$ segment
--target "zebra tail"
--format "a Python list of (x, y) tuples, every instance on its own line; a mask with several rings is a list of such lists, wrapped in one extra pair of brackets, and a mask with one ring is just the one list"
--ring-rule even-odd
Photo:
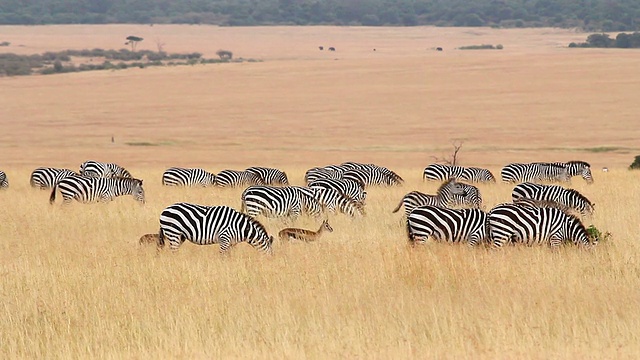
[(404, 198), (403, 198), (397, 206), (392, 212), (394, 213), (398, 212), (400, 208), (401, 208), (403, 204)]
[(160, 227), (156, 244), (158, 249), (160, 249), (164, 248), (165, 245), (164, 232), (161, 227)]
[(54, 184), (49, 200), (50, 204), (54, 204), (55, 202), (57, 188), (57, 184)]

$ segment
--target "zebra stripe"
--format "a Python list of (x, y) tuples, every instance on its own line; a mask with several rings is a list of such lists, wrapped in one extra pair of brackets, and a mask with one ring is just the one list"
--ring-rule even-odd
[(414, 209), (407, 217), (407, 229), (409, 241), (413, 244), (426, 242), (429, 237), (442, 241), (453, 242), (468, 242), (469, 246), (474, 246), (487, 239), (487, 215), (484, 211), (477, 209), (450, 209), (431, 206), (422, 206)]
[(325, 167), (318, 167), (312, 168), (306, 171), (304, 179), (307, 185), (317, 180), (322, 179), (342, 179), (343, 174), (345, 169), (339, 167), (334, 165), (330, 165)]
[[(570, 241), (577, 244), (589, 245), (589, 238), (586, 228), (578, 218), (553, 207), (522, 206), (515, 204), (501, 204), (493, 208), (488, 215), (489, 232), (491, 241), (495, 247), (501, 247), (508, 242), (522, 243), (528, 245), (548, 243), (553, 247), (557, 247), (565, 241)], [(594, 245), (598, 241), (594, 238)]]
[(362, 183), (366, 186), (374, 185), (393, 186), (401, 185), (404, 181), (399, 175), (389, 169), (378, 167), (372, 167), (368, 168), (347, 170), (343, 175), (343, 179), (358, 181)]
[(314, 189), (329, 189), (337, 191), (344, 194), (351, 199), (364, 205), (366, 199), (367, 193), (364, 189), (364, 185), (360, 182), (347, 179), (340, 180), (336, 179), (319, 179), (310, 183), (309, 183), (308, 187)]
[(50, 203), (54, 204), (58, 188), (63, 196), (63, 204), (69, 204), (73, 199), (83, 203), (110, 201), (119, 196), (130, 195), (136, 200), (144, 204), (145, 202), (144, 190), (142, 186), (142, 180), (129, 178), (93, 178), (87, 177), (74, 176), (61, 179), (53, 188), (50, 197)]
[(264, 185), (288, 186), (289, 182), (286, 173), (278, 169), (273, 168), (261, 167), (248, 167), (245, 171), (256, 175), (261, 180)]
[(246, 171), (228, 170), (223, 170), (216, 175), (216, 186), (223, 187), (241, 187), (255, 185), (263, 185), (262, 180), (256, 175), (252, 173)]
[(168, 169), (163, 173), (162, 180), (162, 184), (166, 186), (200, 186), (204, 187), (211, 186), (216, 184), (216, 177), (215, 175), (200, 168), (181, 168), (173, 167)]
[(31, 173), (30, 180), (30, 186), (39, 188), (43, 190), (49, 189), (53, 187), (62, 179), (71, 176), (80, 176), (75, 172), (68, 169), (55, 168), (47, 167), (41, 167), (36, 169)]
[(512, 192), (512, 199), (514, 202), (522, 198), (526, 198), (541, 201), (549, 201), (556, 202), (570, 209), (574, 209), (584, 216), (592, 215), (594, 210), (594, 204), (578, 191), (573, 189), (566, 189), (557, 185), (545, 185), (530, 183), (522, 183), (515, 186)]
[(298, 187), (251, 186), (244, 190), (241, 196), (242, 206), (242, 212), (254, 217), (261, 215), (268, 217), (278, 217), (289, 216), (296, 219), (303, 212), (316, 217), (321, 215), (322, 211), (322, 207), (310, 189)]
[(216, 206), (212, 207), (187, 203), (176, 203), (164, 209), (160, 216), (160, 226), (157, 246), (163, 248), (167, 239), (171, 250), (177, 250), (185, 240), (200, 245), (220, 244), (220, 253), (224, 254), (234, 245), (240, 242), (246, 242), (258, 250), (267, 253), (272, 253), (273, 236), (269, 236), (264, 226), (254, 219), (227, 206)]
[(544, 181), (567, 182), (571, 180), (565, 167), (548, 163), (533, 163), (529, 164), (513, 163), (505, 166), (501, 171), (502, 181), (515, 183), (526, 182)]
[(0, 188), (7, 188), (9, 187), (9, 183), (5, 172), (1, 171), (0, 172)]
[(423, 180), (427, 180), (446, 181), (451, 178), (458, 180), (462, 178), (463, 173), (465, 169), (460, 166), (456, 166), (441, 164), (430, 164), (424, 169), (423, 174)]
[(346, 214), (353, 217), (357, 214), (364, 217), (365, 213), (363, 204), (354, 200), (348, 196), (341, 192), (333, 189), (323, 188), (313, 188), (314, 193), (314, 197), (324, 208), (324, 209), (334, 213), (338, 211), (341, 213)]
[[(580, 176), (589, 184), (593, 184), (593, 179), (592, 174), (590, 168), (590, 164), (584, 161), (573, 160), (565, 163), (559, 162), (550, 163), (551, 165), (560, 166), (564, 167), (567, 171), (569, 177)], [(542, 164), (547, 164), (546, 162)]]
[(494, 175), (487, 169), (483, 168), (471, 167), (465, 167), (461, 180), (471, 182), (496, 182)]
[(438, 189), (435, 195), (426, 194), (417, 191), (413, 191), (405, 195), (398, 205), (393, 211), (395, 214), (403, 205), (405, 209), (405, 215), (408, 216), (412, 210), (418, 207), (427, 205), (445, 208), (456, 207), (463, 207), (480, 208), (482, 205), (482, 198), (478, 188), (474, 186), (457, 182), (452, 178), (442, 184)]
[(81, 164), (79, 173), (83, 176), (89, 177), (112, 178), (116, 177), (133, 178), (131, 174), (124, 168), (114, 163), (104, 163), (90, 160)]

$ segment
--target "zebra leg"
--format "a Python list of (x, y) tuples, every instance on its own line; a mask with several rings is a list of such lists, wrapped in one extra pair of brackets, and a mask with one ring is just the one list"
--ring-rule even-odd
[(231, 247), (232, 246), (231, 237), (228, 233), (223, 233), (219, 235), (220, 250), (220, 254), (222, 255), (226, 255)]
[(558, 236), (554, 235), (550, 237), (550, 245), (552, 249), (558, 249), (559, 247), (562, 243), (562, 238), (561, 238)]

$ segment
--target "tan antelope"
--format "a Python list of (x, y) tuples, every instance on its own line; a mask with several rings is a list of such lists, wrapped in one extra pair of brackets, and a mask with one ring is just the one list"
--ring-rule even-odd
[(319, 239), (321, 235), (325, 232), (333, 232), (333, 228), (329, 225), (328, 220), (324, 220), (317, 232), (315, 231), (297, 228), (285, 228), (279, 232), (279, 238), (282, 240), (289, 240), (293, 239), (308, 242), (315, 241)]
[(140, 245), (153, 243), (153, 244), (157, 243), (158, 238), (158, 234), (156, 233), (154, 234), (146, 234), (140, 237), (139, 242)]

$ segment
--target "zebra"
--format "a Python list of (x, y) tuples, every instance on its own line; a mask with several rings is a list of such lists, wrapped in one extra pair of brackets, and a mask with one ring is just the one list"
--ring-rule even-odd
[(167, 238), (171, 250), (177, 251), (184, 241), (188, 240), (195, 244), (201, 245), (220, 244), (220, 253), (225, 254), (234, 245), (240, 242), (246, 242), (258, 250), (268, 254), (272, 253), (273, 236), (269, 236), (264, 226), (256, 220), (227, 206), (216, 206), (212, 207), (187, 203), (176, 203), (164, 209), (160, 216), (160, 226), (157, 243), (159, 249), (163, 248)]
[(337, 211), (350, 216), (353, 217), (357, 214), (361, 216), (365, 215), (364, 205), (360, 202), (355, 201), (348, 196), (341, 192), (333, 189), (325, 188), (313, 188), (314, 197), (325, 209), (335, 213)]
[(310, 169), (305, 172), (305, 176), (304, 178), (307, 185), (316, 180), (321, 179), (341, 179), (345, 169), (338, 166), (332, 165), (322, 167), (315, 167)]
[(288, 186), (289, 182), (286, 173), (278, 169), (273, 168), (261, 167), (249, 167), (244, 171), (254, 174), (259, 177), (264, 185), (273, 185)]
[(75, 172), (68, 169), (55, 168), (47, 167), (39, 167), (32, 172), (30, 178), (30, 183), (31, 187), (38, 188), (42, 190), (46, 190), (51, 188), (55, 186), (61, 179), (71, 176), (80, 176)]
[(262, 186), (251, 186), (244, 190), (241, 196), (241, 206), (242, 212), (254, 217), (261, 214), (268, 217), (276, 217), (289, 216), (295, 219), (304, 212), (316, 217), (320, 216), (322, 212), (322, 207), (311, 190), (301, 187), (284, 187)]
[(460, 180), (464, 181), (473, 182), (491, 182), (495, 183), (496, 181), (495, 176), (488, 169), (475, 167), (466, 167)]
[(236, 187), (256, 185), (263, 185), (262, 181), (256, 174), (249, 172), (245, 171), (229, 170), (223, 170), (216, 175), (216, 186), (221, 187)]
[(9, 183), (5, 172), (4, 171), (0, 171), (0, 188), (4, 189), (9, 187)]
[(487, 214), (483, 211), (479, 209), (451, 209), (428, 205), (418, 207), (412, 210), (407, 217), (407, 231), (410, 243), (413, 245), (426, 242), (429, 237), (442, 241), (453, 242), (468, 242), (468, 245), (475, 246), (487, 239)]
[(569, 182), (570, 178), (567, 170), (564, 166), (548, 163), (532, 163), (528, 164), (516, 163), (511, 163), (502, 168), (501, 173), (502, 181), (514, 183), (520, 182), (543, 181), (550, 181)]
[(392, 213), (397, 213), (403, 205), (405, 209), (405, 215), (408, 216), (412, 210), (418, 207), (427, 205), (441, 207), (445, 208), (450, 207), (459, 206), (475, 208), (480, 208), (482, 204), (482, 198), (477, 187), (470, 185), (456, 182), (454, 178), (452, 178), (440, 185), (435, 195), (425, 194), (417, 191), (413, 191), (405, 195)]
[(166, 186), (200, 186), (204, 187), (216, 185), (216, 175), (211, 173), (203, 169), (199, 168), (184, 168), (172, 167), (165, 171), (162, 176), (162, 184)]
[(396, 173), (386, 168), (365, 168), (361, 169), (351, 169), (346, 171), (343, 175), (343, 179), (347, 179), (361, 182), (367, 186), (372, 185), (395, 186), (403, 184), (404, 180)]
[(472, 182), (496, 182), (494, 175), (487, 169), (474, 167), (466, 167), (442, 164), (431, 164), (424, 169), (423, 176), (423, 180), (434, 180), (445, 181), (451, 178), (455, 178), (456, 180)]
[(592, 174), (590, 168), (590, 164), (584, 161), (573, 160), (565, 163), (561, 162), (555, 162), (550, 164), (554, 165), (561, 166), (567, 169), (568, 175), (569, 177), (580, 176), (589, 184), (593, 184), (593, 179)]
[(512, 192), (512, 198), (514, 202), (518, 199), (523, 198), (527, 198), (539, 201), (552, 201), (563, 205), (570, 209), (574, 209), (583, 216), (592, 215), (594, 210), (594, 204), (577, 190), (571, 189), (566, 189), (557, 185), (544, 185), (527, 182), (516, 185)]
[(83, 176), (90, 177), (94, 177), (111, 178), (116, 177), (133, 178), (131, 174), (124, 168), (114, 163), (104, 163), (90, 160), (81, 164), (79, 173)]
[(342, 180), (332, 179), (318, 179), (308, 184), (308, 187), (314, 189), (330, 189), (335, 190), (344, 194), (353, 200), (360, 203), (364, 205), (366, 199), (367, 193), (364, 188), (364, 186), (361, 182), (347, 179)]
[(58, 188), (63, 196), (63, 204), (69, 204), (74, 199), (82, 203), (101, 202), (111, 201), (116, 197), (126, 195), (131, 195), (136, 200), (144, 204), (145, 200), (144, 190), (142, 186), (142, 180), (131, 178), (96, 178), (77, 176), (72, 176), (61, 179), (53, 188), (49, 199), (50, 204), (54, 204)]
[(570, 241), (576, 244), (590, 246), (590, 240), (594, 240), (592, 246), (597, 245), (597, 239), (591, 239), (583, 223), (576, 217), (565, 212), (558, 208), (510, 204), (500, 204), (493, 208), (487, 215), (487, 219), (490, 240), (494, 247), (500, 248), (507, 242), (522, 243), (528, 245), (540, 244), (549, 242), (551, 247), (556, 247), (565, 241)]

